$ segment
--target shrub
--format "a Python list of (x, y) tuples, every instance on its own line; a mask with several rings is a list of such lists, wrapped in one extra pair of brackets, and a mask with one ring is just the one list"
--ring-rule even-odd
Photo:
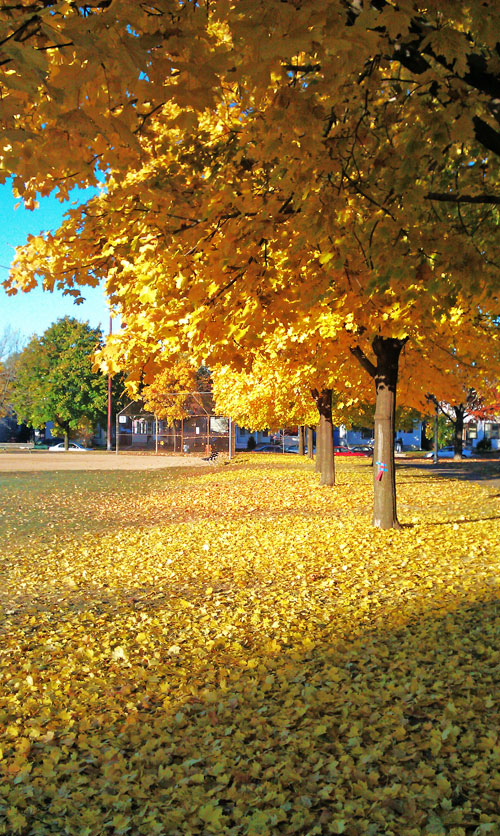
[(247, 450), (250, 451), (254, 450), (256, 447), (256, 442), (254, 437), (250, 436), (248, 439), (247, 444)]

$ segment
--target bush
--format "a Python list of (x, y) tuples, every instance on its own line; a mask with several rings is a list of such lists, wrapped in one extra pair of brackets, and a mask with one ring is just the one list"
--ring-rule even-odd
[(483, 438), (477, 443), (476, 448), (477, 451), (490, 451), (491, 449), (491, 440), (488, 438)]
[(247, 450), (250, 451), (254, 450), (256, 447), (256, 442), (254, 437), (250, 436), (248, 439), (247, 444)]

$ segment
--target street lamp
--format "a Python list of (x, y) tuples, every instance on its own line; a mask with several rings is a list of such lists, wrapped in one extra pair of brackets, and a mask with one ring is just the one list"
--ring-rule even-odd
[[(111, 451), (112, 449), (111, 429), (112, 407), (112, 377), (110, 373), (108, 376), (108, 390), (107, 413), (107, 451)], [(109, 325), (109, 334), (111, 337), (112, 331), (112, 317), (110, 312)]]

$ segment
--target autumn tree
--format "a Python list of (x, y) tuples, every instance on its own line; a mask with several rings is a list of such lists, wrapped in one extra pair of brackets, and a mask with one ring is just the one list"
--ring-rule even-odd
[(461, 460), (463, 452), (465, 429), (465, 421), (467, 417), (472, 416), (488, 420), (494, 418), (496, 414), (494, 404), (489, 405), (484, 397), (477, 391), (473, 388), (464, 389), (462, 399), (458, 402), (452, 403), (448, 403), (435, 399), (436, 406), (452, 429), (454, 453), (454, 460)]
[[(204, 7), (163, 2), (156, 13), (118, 1), (56, 8), (41, 2), (2, 12), (5, 88), (0, 113), (6, 144), (3, 170), (16, 173), (15, 186), (28, 202), (57, 186), (63, 196), (70, 185), (96, 182), (98, 168), (107, 174), (107, 190), (82, 211), (74, 210), (58, 236), (33, 240), (20, 258), (12, 280), (29, 289), (40, 275), (49, 288), (58, 282), (77, 295), (76, 285), (106, 277), (111, 299), (124, 315), (128, 343), (149, 339), (152, 351), (179, 330), (187, 351), (212, 363), (233, 363), (240, 351), (253, 351), (277, 324), (315, 321), (317, 302), (342, 316), (346, 329), (335, 351), (353, 356), (372, 381), (376, 395), (376, 458), (387, 466), (387, 478), (374, 481), (376, 526), (397, 526), (392, 442), (400, 357), (413, 350), (424, 359), (451, 356), (462, 363), (484, 364), (498, 288), (495, 241), (498, 214), (498, 77), (495, 28), (500, 12), (494, 2), (410, 4), (323, 2), (300, 4), (263, 0), (231, 6), (221, 0)], [(70, 138), (64, 128), (69, 116), (74, 127)], [(104, 39), (113, 45), (98, 57)]]
[(195, 368), (191, 362), (185, 357), (168, 357), (164, 359), (164, 367), (149, 384), (142, 389), (141, 394), (145, 409), (149, 410), (158, 418), (166, 421), (170, 427), (176, 422), (188, 417), (187, 404), (192, 397), (196, 398), (197, 394), (211, 391), (211, 385), (210, 373), (205, 367)]
[[(276, 428), (293, 425), (317, 425), (316, 468), (320, 475), (320, 484), (330, 486), (335, 485), (333, 423), (341, 423), (346, 410), (359, 401), (363, 394), (363, 387), (358, 368), (350, 354), (331, 348), (343, 343), (336, 334), (343, 331), (343, 321), (325, 305), (321, 311), (318, 305), (310, 322), (304, 320), (297, 329), (290, 324), (277, 327), (262, 339), (259, 350), (237, 358), (244, 370), (238, 371), (230, 366), (214, 366), (214, 393), (218, 407), (238, 422), (252, 429)], [(310, 453), (312, 446), (311, 433), (309, 437)]]
[[(3, 5), (0, 11), (2, 90), (0, 122), (5, 139), (3, 172), (19, 173), (16, 186), (32, 199), (38, 188), (59, 187), (64, 195), (72, 185), (96, 181), (95, 170), (125, 169), (139, 152), (137, 138), (147, 134), (153, 113), (162, 113), (171, 101), (199, 110), (214, 107), (222, 94), (221, 79), (232, 79), (236, 85), (256, 80), (261, 91), (298, 82), (302, 91), (335, 76), (338, 95), (333, 95), (324, 128), (326, 137), (341, 117), (335, 108), (346, 77), (357, 72), (357, 88), (350, 90), (353, 97), (361, 99), (374, 73), (381, 67), (383, 83), (391, 87), (395, 102), (414, 97), (424, 120), (422, 128), (433, 135), (436, 157), (454, 132), (464, 143), (473, 138), (484, 153), (499, 155), (497, 36), (500, 12), (494, 0), (474, 0), (466, 6), (449, 1), (392, 5), (378, 0), (314, 0), (306, 4), (256, 1), (242, 8), (217, 0), (207, 5), (162, 0), (152, 8), (124, 0), (90, 0), (86, 4), (59, 3), (54, 0), (34, 0)], [(432, 191), (428, 200), (467, 203), (468, 198), (492, 202), (497, 195), (469, 195), (453, 181), (454, 190)], [(189, 112), (183, 121), (192, 128), (193, 119)], [(321, 117), (310, 109), (310, 119)]]
[(82, 421), (90, 421), (93, 426), (106, 418), (108, 392), (107, 377), (101, 373), (93, 371), (93, 354), (102, 341), (102, 331), (66, 316), (50, 326), (41, 337), (34, 336), (17, 358), (15, 383), (12, 396), (12, 403), (18, 417), (33, 427), (42, 427), (48, 422), (53, 422), (55, 431), (63, 433), (67, 450), (70, 431), (77, 430)]
[(299, 386), (285, 374), (280, 366), (274, 366), (266, 356), (259, 355), (254, 361), (251, 370), (238, 372), (230, 367), (216, 367), (213, 374), (214, 384), (213, 388), (216, 407), (218, 413), (228, 415), (237, 423), (253, 431), (266, 429), (277, 430), (282, 427), (308, 423), (316, 423), (318, 417), (310, 394), (304, 386)]

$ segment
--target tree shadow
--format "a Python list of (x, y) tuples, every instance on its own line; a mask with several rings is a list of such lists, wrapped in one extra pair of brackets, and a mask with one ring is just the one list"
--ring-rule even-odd
[[(433, 527), (446, 526), (453, 526), (466, 525), (497, 520), (500, 520), (500, 515), (492, 515), (490, 516), (485, 516), (462, 519), (460, 518), (437, 520), (439, 521), (425, 521), (425, 526)], [(401, 523), (400, 526), (403, 529), (411, 529), (420, 527), (422, 523)]]
[[(98, 650), (89, 635), (80, 660), (53, 641), (46, 668), (14, 681), (7, 692), (17, 695), (15, 712), (25, 719), (25, 735), (38, 728), (28, 751), (13, 735), (4, 752), (6, 820), (12, 809), (25, 818), (23, 833), (100, 835), (111, 826), (114, 833), (151, 834), (336, 834), (380, 836), (386, 833), (482, 833), (479, 824), (500, 828), (495, 772), (498, 765), (498, 704), (494, 696), (498, 684), (500, 613), (498, 600), (458, 601), (450, 612), (436, 598), (415, 603), (383, 624), (330, 610), (314, 640), (301, 634), (272, 649), (272, 630), (261, 628), (261, 642), (234, 651), (228, 638), (216, 650), (182, 647), (172, 653), (171, 638), (158, 639), (154, 652), (112, 648), (93, 666), (88, 651)], [(47, 628), (35, 625), (19, 656), (20, 670), (48, 635)], [(114, 615), (117, 604), (131, 607), (127, 594), (120, 604), (110, 596), (101, 618)], [(59, 680), (64, 664), (68, 680), (65, 686)], [(30, 678), (45, 686), (33, 692)]]
[(425, 465), (414, 462), (398, 462), (397, 469), (400, 473), (406, 470), (423, 470), (424, 467), (430, 469), (430, 473), (420, 476), (416, 473), (416, 478), (423, 479), (435, 476), (468, 481), (481, 482), (494, 482), (500, 480), (500, 461), (490, 462), (463, 460), (463, 462), (455, 462), (451, 460), (446, 462), (440, 461), (438, 465), (430, 464)]
[(478, 523), (492, 521), (500, 519), (500, 515), (493, 515), (489, 516), (486, 516), (462, 519), (459, 518), (451, 520), (435, 521), (426, 522), (426, 525), (432, 526), (461, 525), (465, 525), (474, 523)]

